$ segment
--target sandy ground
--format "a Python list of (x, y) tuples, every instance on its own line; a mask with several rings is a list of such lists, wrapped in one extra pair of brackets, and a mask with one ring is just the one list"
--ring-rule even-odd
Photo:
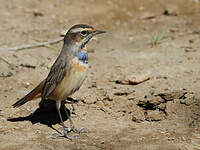
[[(198, 0), (148, 0), (125, 0), (91, 0), (85, 1), (59, 0), (55, 1), (41, 0), (28, 1), (0, 0), (0, 20), (1, 24), (0, 29), (0, 71), (1, 75), (0, 80), (0, 149), (13, 150), (25, 150), (29, 149), (36, 150), (46, 149), (51, 150), (99, 149), (130, 150), (200, 150), (200, 144), (200, 49), (200, 4)], [(71, 141), (64, 138), (55, 138), (56, 130), (63, 131), (59, 124), (57, 112), (55, 110), (40, 112), (38, 108), (39, 99), (28, 103), (19, 108), (12, 108), (11, 105), (33, 88), (48, 75), (49, 68), (58, 55), (62, 46), (62, 42), (54, 45), (15, 52), (5, 50), (5, 48), (53, 40), (59, 37), (61, 32), (66, 30), (76, 23), (85, 23), (108, 32), (107, 34), (100, 36), (90, 42), (88, 46), (89, 52), (89, 71), (88, 76), (80, 90), (72, 96), (78, 102), (74, 104), (75, 109), (71, 116), (77, 128), (84, 128), (88, 133), (81, 133), (77, 139)], [(131, 76), (139, 78), (146, 75), (150, 76), (150, 80), (134, 85), (125, 85), (120, 82)], [(8, 72), (12, 72), (10, 77), (3, 77)], [(31, 113), (37, 109), (37, 113), (32, 117)], [(67, 127), (69, 123), (65, 115), (65, 123)], [(71, 105), (66, 104), (67, 108), (72, 111)], [(24, 67), (24, 65), (34, 66), (30, 68)], [(160, 42), (155, 38), (162, 37)]]

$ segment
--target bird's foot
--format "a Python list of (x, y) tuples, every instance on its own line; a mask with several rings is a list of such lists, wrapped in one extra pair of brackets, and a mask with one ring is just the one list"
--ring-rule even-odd
[(75, 136), (71, 136), (67, 134), (69, 133), (64, 132), (64, 134), (55, 133), (51, 135), (53, 136), (50, 137), (55, 138), (64, 137), (72, 141), (72, 140), (77, 139), (80, 137), (76, 135)]
[(82, 133), (86, 133), (85, 129), (84, 128), (78, 129), (73, 126), (71, 126), (70, 129), (70, 131), (72, 131), (79, 134)]
[[(79, 133), (77, 134), (83, 133), (87, 133), (87, 132), (84, 128), (78, 129), (72, 124), (71, 123), (70, 127), (68, 127), (64, 126), (64, 127), (64, 131), (68, 133), (70, 132)], [(60, 127), (59, 130), (63, 128), (63, 127)]]
[[(86, 133), (86, 130), (84, 128), (78, 129), (73, 126), (72, 126), (69, 128), (65, 126), (65, 128), (64, 126), (65, 130), (64, 128), (65, 132), (69, 133), (70, 132), (78, 133), (78, 134), (82, 133)], [(61, 128), (62, 128), (62, 127), (61, 126)]]
[(70, 140), (77, 139), (80, 137), (76, 135), (72, 136), (68, 135), (68, 133), (64, 132), (64, 135), (61, 136), (64, 137)]

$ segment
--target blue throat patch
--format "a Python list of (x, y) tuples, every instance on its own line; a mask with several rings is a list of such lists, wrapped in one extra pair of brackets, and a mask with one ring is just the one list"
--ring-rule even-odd
[(80, 51), (77, 56), (80, 61), (82, 61), (82, 62), (87, 64), (88, 62), (88, 53), (86, 52), (82, 52)]

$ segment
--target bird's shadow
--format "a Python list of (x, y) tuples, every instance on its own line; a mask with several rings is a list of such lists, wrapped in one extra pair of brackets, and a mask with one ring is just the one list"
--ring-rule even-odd
[[(55, 130), (60, 133), (57, 129), (56, 129), (51, 125), (54, 125), (58, 123), (60, 124), (61, 122), (59, 117), (58, 112), (56, 108), (56, 104), (55, 101), (50, 100), (46, 101), (45, 102), (42, 106), (42, 107), (37, 108), (35, 111), (27, 116), (24, 117), (10, 118), (7, 120), (13, 122), (25, 121), (29, 121), (33, 124), (40, 123), (46, 125), (51, 128)], [(65, 107), (68, 112), (69, 115), (70, 113), (69, 108), (68, 110), (62, 101), (60, 109), (61, 115), (63, 119), (63, 121), (66, 121), (68, 119), (67, 115), (65, 111)]]

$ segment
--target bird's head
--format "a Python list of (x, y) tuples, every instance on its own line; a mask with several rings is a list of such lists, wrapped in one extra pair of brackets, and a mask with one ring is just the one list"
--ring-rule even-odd
[(90, 39), (96, 35), (100, 34), (105, 33), (105, 31), (97, 30), (91, 26), (83, 24), (78, 24), (76, 25), (75, 25), (70, 28), (65, 36), (64, 41), (67, 45), (67, 43), (71, 43), (75, 44), (82, 49), (88, 42)]

